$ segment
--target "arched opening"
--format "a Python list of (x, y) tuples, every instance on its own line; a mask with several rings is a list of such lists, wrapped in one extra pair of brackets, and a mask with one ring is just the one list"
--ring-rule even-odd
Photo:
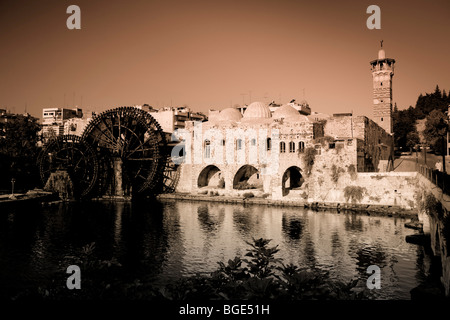
[(304, 181), (304, 179), (301, 173), (301, 169), (299, 167), (295, 166), (290, 166), (284, 173), (282, 179), (282, 186), (283, 196), (284, 196), (288, 195), (291, 190), (299, 189), (302, 185)]
[(254, 167), (250, 165), (243, 165), (237, 172), (234, 177), (233, 182), (233, 189), (243, 190), (246, 189), (258, 189), (262, 188), (263, 183), (260, 175), (258, 170)]
[(223, 188), (224, 188), (224, 179), (223, 175), (221, 171), (217, 166), (213, 165), (209, 165), (203, 169), (199, 175), (197, 184), (198, 188), (208, 187)]

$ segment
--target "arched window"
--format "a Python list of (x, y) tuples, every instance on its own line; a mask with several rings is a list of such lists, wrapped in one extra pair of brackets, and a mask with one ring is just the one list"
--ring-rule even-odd
[(286, 147), (285, 142), (281, 141), (283, 142), (280, 142), (280, 153), (285, 153), (286, 151)]
[(295, 152), (295, 144), (292, 140), (290, 143), (289, 141), (289, 152), (291, 153)]
[(271, 150), (271, 143), (272, 145), (271, 140), (271, 138), (267, 138), (266, 143), (266, 150), (269, 151)]
[(210, 140), (205, 140), (204, 147), (204, 157), (206, 158), (210, 158), (211, 154), (211, 144)]
[(298, 151), (299, 153), (303, 153), (304, 151), (305, 145), (303, 141), (301, 141), (299, 142)]

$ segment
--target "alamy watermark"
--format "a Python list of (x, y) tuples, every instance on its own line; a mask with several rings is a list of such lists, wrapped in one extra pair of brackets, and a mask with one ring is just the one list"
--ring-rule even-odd
[(371, 290), (374, 289), (381, 289), (381, 271), (379, 267), (375, 265), (370, 265), (367, 269), (366, 273), (371, 274), (368, 278), (366, 282), (366, 284), (367, 288)]

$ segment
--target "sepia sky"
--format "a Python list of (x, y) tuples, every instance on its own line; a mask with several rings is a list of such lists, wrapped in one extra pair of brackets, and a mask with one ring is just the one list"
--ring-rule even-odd
[[(432, 92), (437, 84), (448, 92), (450, 88), (450, 2), (446, 0), (376, 1), (325, 0), (305, 1), (230, 0), (224, 1), (151, 1), (43, 0), (38, 1), (2, 0), (0, 4), (0, 107), (19, 113), (26, 111), (35, 116), (42, 117), (42, 108), (77, 105), (85, 110), (102, 111), (114, 107), (148, 103), (154, 107), (188, 105), (195, 110), (207, 113), (209, 108), (220, 109), (252, 100), (266, 102), (273, 100), (283, 103), (306, 98), (313, 111), (329, 113), (353, 111), (357, 115), (372, 115), (372, 81), (369, 62), (376, 58), (382, 40), (387, 57), (397, 59), (393, 83), (393, 99), (401, 109), (414, 105), (420, 93)], [(366, 27), (367, 7), (376, 3), (381, 9), (381, 30), (370, 30)], [(81, 30), (68, 30), (66, 8), (74, 3), (81, 8)]]

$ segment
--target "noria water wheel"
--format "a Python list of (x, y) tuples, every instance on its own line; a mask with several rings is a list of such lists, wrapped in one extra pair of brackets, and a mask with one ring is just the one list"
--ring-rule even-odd
[(111, 193), (117, 196), (147, 192), (155, 190), (163, 178), (167, 160), (166, 149), (166, 140), (164, 134), (156, 120), (148, 112), (132, 107), (121, 107), (112, 110), (108, 110), (93, 118), (89, 123), (83, 133), (82, 140), (97, 152), (103, 179), (99, 179), (100, 189), (109, 188)]
[(46, 185), (51, 175), (61, 172), (63, 176), (67, 174), (70, 179), (71, 187), (73, 192), (76, 197), (87, 197), (93, 190), (97, 182), (98, 174), (98, 164), (97, 155), (94, 149), (88, 144), (83, 141), (80, 136), (70, 135), (63, 135), (51, 140), (45, 145), (38, 158), (38, 164), (40, 171), (40, 176), (44, 185)]

